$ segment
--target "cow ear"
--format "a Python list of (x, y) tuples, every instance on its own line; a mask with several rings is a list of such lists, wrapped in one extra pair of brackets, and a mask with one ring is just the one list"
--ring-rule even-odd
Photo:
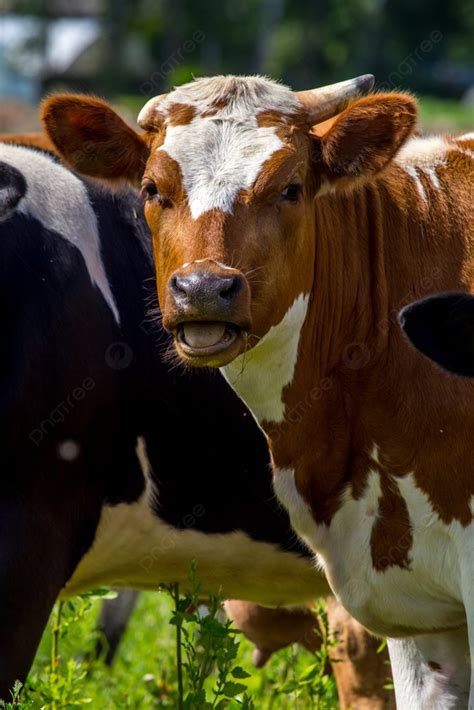
[(360, 99), (351, 105), (334, 120), (325, 134), (313, 137), (315, 166), (331, 184), (341, 178), (353, 179), (373, 176), (384, 168), (392, 159), (413, 131), (417, 117), (417, 106), (415, 100), (408, 95), (398, 94), (380, 94)]
[(75, 169), (84, 174), (111, 180), (124, 179), (135, 182), (142, 177), (149, 151), (145, 140), (125, 123), (112, 109), (107, 103), (99, 99), (80, 95), (57, 95), (47, 99), (42, 103), (41, 115), (46, 132), (62, 157)]
[(402, 310), (400, 314), (400, 325), (414, 346), (421, 352), (447, 370), (456, 374), (474, 377), (474, 296), (460, 293), (449, 293), (430, 297), (414, 303)]

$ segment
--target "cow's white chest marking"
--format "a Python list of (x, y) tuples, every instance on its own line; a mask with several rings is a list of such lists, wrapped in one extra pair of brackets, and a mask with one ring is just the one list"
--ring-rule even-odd
[(238, 357), (230, 364), (221, 369), (225, 378), (250, 409), (258, 422), (283, 422), (285, 414), (285, 404), (282, 397), (284, 388), (292, 382), (297, 361), (300, 335), (306, 315), (309, 299), (309, 294), (300, 294), (280, 322), (271, 328), (255, 347)]

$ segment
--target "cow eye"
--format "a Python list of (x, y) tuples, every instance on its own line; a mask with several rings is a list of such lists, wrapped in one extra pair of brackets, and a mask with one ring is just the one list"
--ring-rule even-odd
[(154, 198), (160, 199), (160, 194), (155, 184), (152, 180), (148, 178), (144, 178), (142, 182), (140, 194), (141, 199), (144, 201), (150, 200)]
[(301, 192), (301, 185), (298, 183), (290, 183), (280, 194), (280, 199), (283, 201), (296, 202), (298, 199)]

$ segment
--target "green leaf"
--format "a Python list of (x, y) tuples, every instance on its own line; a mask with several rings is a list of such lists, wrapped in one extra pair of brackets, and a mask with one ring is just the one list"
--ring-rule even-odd
[(225, 696), (232, 698), (242, 692), (246, 692), (247, 688), (244, 684), (240, 683), (236, 683), (229, 681), (225, 683), (222, 692)]
[(231, 674), (234, 678), (241, 679), (249, 678), (252, 676), (242, 668), (238, 666), (231, 670)]
[(300, 674), (299, 679), (300, 681), (304, 681), (312, 679), (319, 673), (320, 669), (320, 665), (318, 664), (313, 664), (309, 666)]

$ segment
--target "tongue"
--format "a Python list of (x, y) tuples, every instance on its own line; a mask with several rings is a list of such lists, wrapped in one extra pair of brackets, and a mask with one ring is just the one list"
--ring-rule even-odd
[(226, 325), (220, 322), (191, 322), (184, 324), (183, 328), (185, 341), (190, 346), (194, 348), (205, 348), (214, 346), (221, 341), (225, 333)]

